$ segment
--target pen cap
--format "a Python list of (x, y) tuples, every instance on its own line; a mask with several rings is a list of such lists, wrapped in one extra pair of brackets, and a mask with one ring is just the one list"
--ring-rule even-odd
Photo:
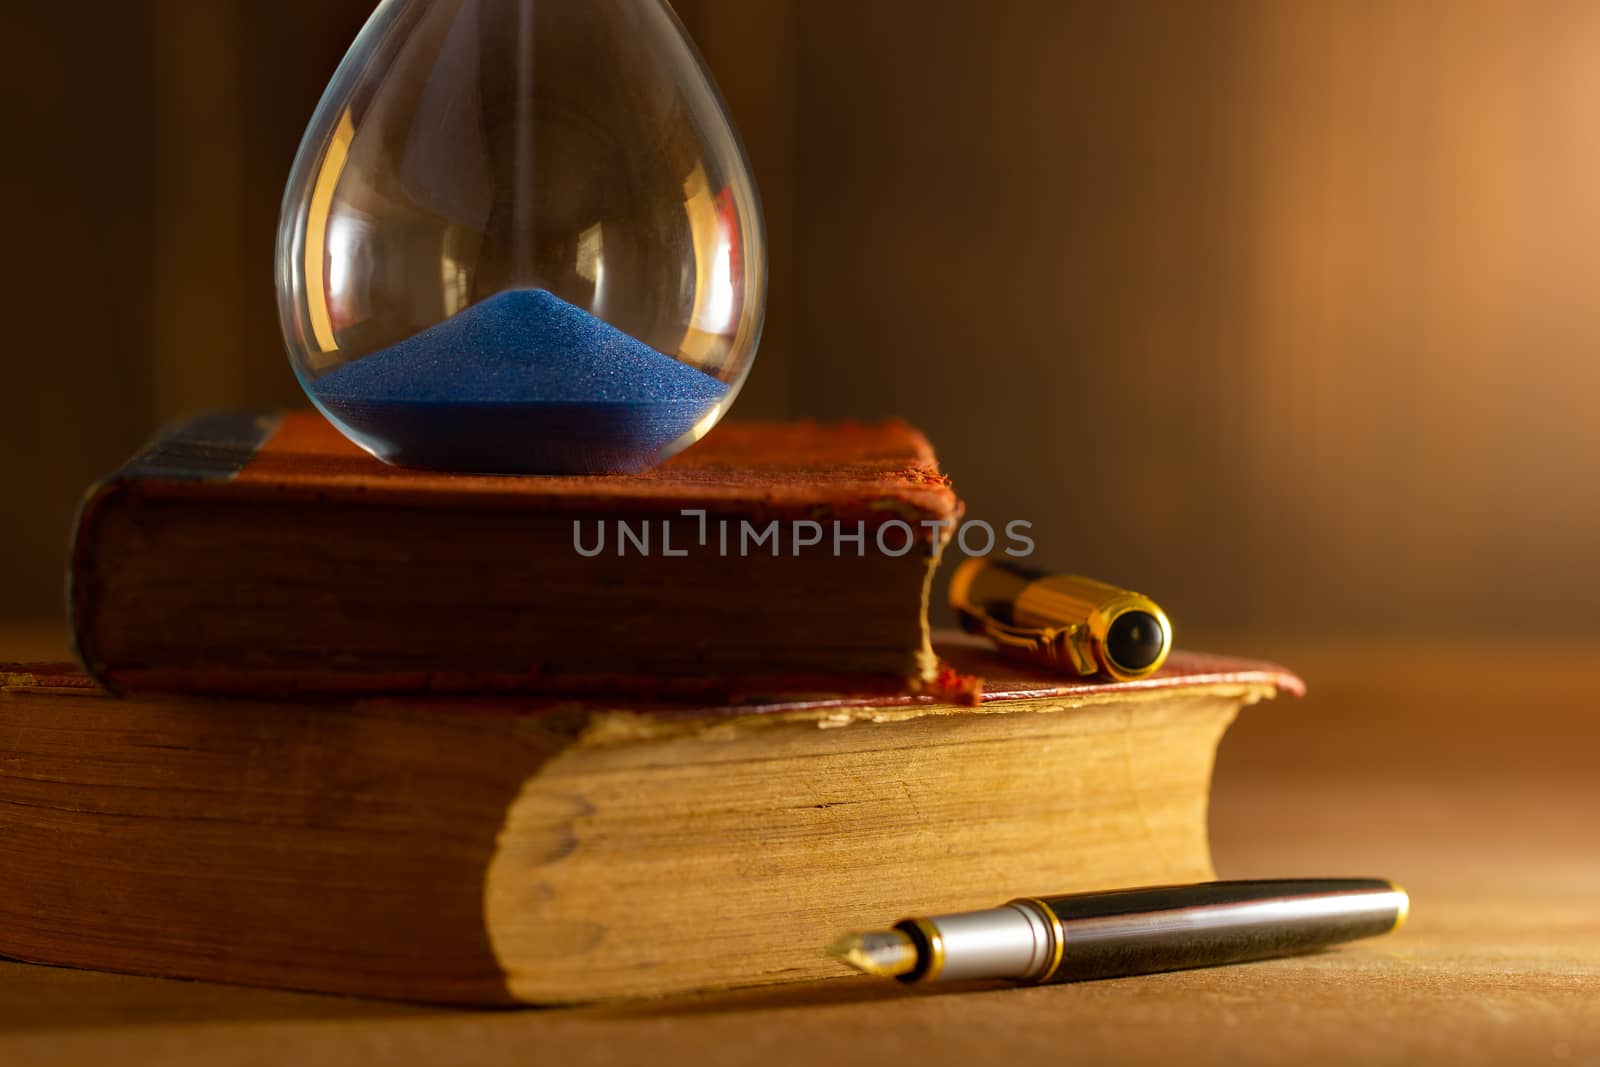
[[(1116, 680), (1132, 680), (1150, 675), (1164, 663), (1171, 646), (1171, 625), (1164, 612), (1148, 596), (1081, 576), (1052, 574), (1005, 559), (975, 559), (962, 562), (951, 579), (950, 598), (967, 629), (984, 633), (1008, 648), (1028, 648), (1023, 642), (1032, 636), (1036, 655), (1058, 666), (1063, 658), (1085, 674), (1100, 672)], [(1059, 643), (1065, 646), (1065, 658), (1054, 646)]]
[(1406, 892), (1387, 880), (1338, 878), (1234, 881), (1146, 888), (1046, 898), (1042, 901), (1064, 930), (1063, 948), (1058, 967), (1046, 980), (1100, 978), (1221, 964), (1293, 954), (1390, 932), (1404, 923), (1410, 902)]
[(1047, 573), (1020, 564), (987, 559), (967, 559), (959, 565), (951, 579), (949, 595), (952, 607), (988, 617), (1005, 625), (1019, 625), (1013, 615), (1015, 603), (1026, 588), (1034, 582), (1047, 577)]

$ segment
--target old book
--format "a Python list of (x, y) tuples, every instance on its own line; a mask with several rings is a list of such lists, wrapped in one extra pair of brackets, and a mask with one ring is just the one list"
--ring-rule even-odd
[(99, 682), (117, 691), (182, 690), (240, 693), (509, 690), (664, 694), (701, 699), (836, 690), (908, 691), (933, 682), (937, 666), (928, 644), (924, 603), (939, 547), (961, 509), (925, 438), (905, 424), (726, 424), (661, 468), (636, 476), (515, 478), (440, 474), (391, 468), (362, 452), (313, 412), (264, 418), (229, 414), (199, 419), (163, 437), (89, 494), (79, 516), (71, 562), (71, 610), (79, 656)]
[(697, 708), (501, 697), (292, 701), (177, 695), (110, 696), (67, 668), (9, 668), (0, 687), (0, 955), (71, 966), (431, 1001), (556, 1003), (820, 979), (845, 973), (820, 950), (835, 935), (902, 917), (995, 905), (1012, 896), (1205, 879), (1213, 875), (1205, 831), (1209, 782), (1218, 738), (1241, 706), (1301, 685), (1279, 668), (1178, 652), (1152, 679), (1124, 684), (1069, 684), (989, 658), (967, 638), (952, 635), (939, 649), (962, 670), (990, 674), (976, 708), (911, 695)]

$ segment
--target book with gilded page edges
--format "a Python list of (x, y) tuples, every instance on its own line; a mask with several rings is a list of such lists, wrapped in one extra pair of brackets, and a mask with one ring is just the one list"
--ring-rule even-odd
[(845, 975), (821, 948), (844, 930), (877, 928), (904, 916), (990, 907), (1013, 896), (1204, 880), (1212, 876), (1205, 815), (1216, 744), (1241, 706), (1302, 686), (1282, 668), (1175, 651), (1159, 673), (1135, 683), (1081, 683), (1020, 669), (964, 635), (940, 635), (938, 650), (964, 676), (985, 678), (975, 707), (927, 695), (843, 694), (820, 700), (697, 706), (519, 696), (418, 696), (300, 701), (158, 694), (111, 696), (70, 666), (0, 666), (0, 955), (53, 964), (415, 1000), (480, 1004), (573, 1002), (760, 985)]
[(274, 694), (317, 692), (513, 691), (669, 695), (700, 701), (825, 691), (916, 691), (937, 684), (937, 665), (928, 643), (925, 602), (940, 546), (962, 509), (924, 436), (905, 424), (727, 423), (657, 469), (631, 476), (511, 477), (456, 475), (389, 467), (358, 449), (315, 412), (273, 416), (213, 415), (178, 426), (89, 493), (79, 515), (71, 561), (71, 614), (79, 656), (97, 681), (112, 690)]

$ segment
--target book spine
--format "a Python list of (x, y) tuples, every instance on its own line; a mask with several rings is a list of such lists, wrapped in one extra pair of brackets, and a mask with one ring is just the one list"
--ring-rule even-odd
[(107, 555), (100, 550), (104, 518), (116, 509), (133, 505), (142, 483), (151, 480), (228, 482), (238, 475), (277, 429), (281, 416), (250, 412), (219, 412), (202, 415), (165, 429), (113, 475), (91, 486), (80, 503), (73, 525), (66, 579), (66, 592), (73, 652), (88, 674), (103, 687), (116, 692), (115, 679), (101, 656), (96, 635), (102, 588), (101, 571)]

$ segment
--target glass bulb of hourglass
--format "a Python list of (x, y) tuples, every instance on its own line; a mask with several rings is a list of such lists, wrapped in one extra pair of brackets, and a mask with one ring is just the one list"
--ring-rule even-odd
[(437, 469), (493, 473), (604, 473), (644, 470), (699, 438), (728, 409), (755, 356), (765, 307), (765, 245), (757, 193), (736, 132), (692, 44), (664, 0), (384, 0), (356, 39), (310, 121), (286, 190), (277, 251), (277, 286), (286, 345), (297, 376), (316, 406), (353, 441), (390, 463)]

